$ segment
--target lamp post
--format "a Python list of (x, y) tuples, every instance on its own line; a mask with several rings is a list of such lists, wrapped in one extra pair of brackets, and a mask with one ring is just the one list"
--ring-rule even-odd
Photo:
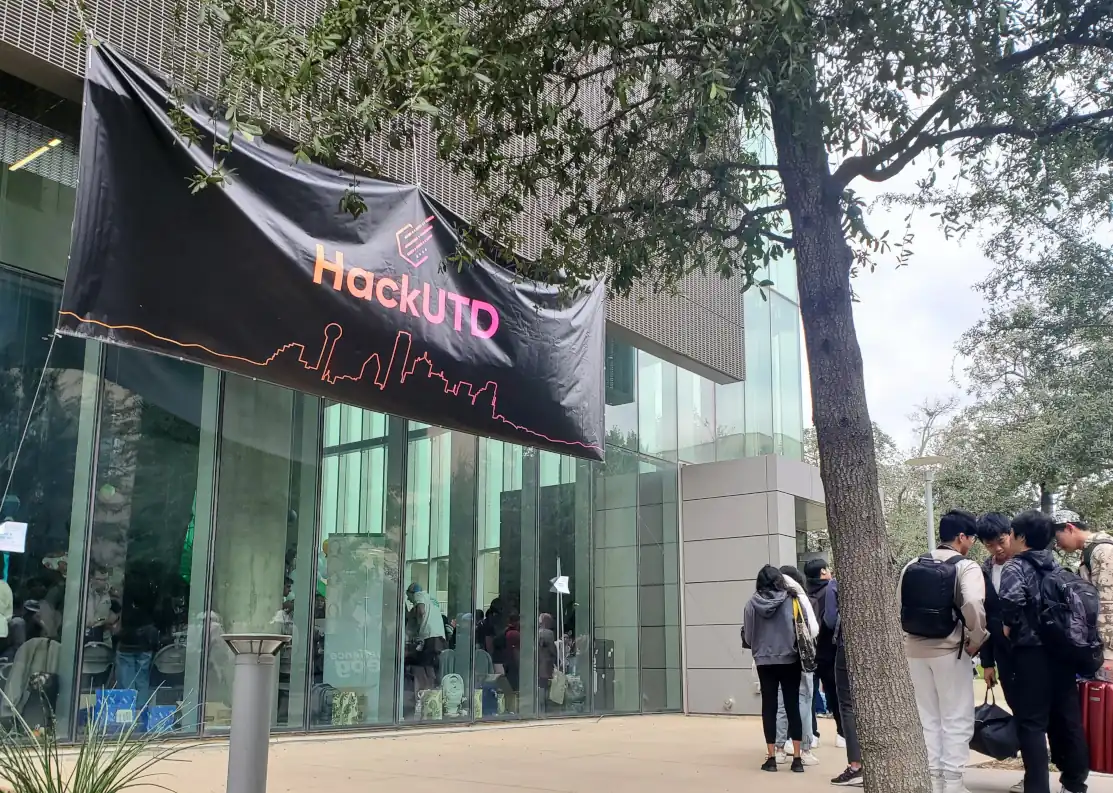
[(914, 468), (922, 468), (924, 477), (924, 491), (926, 514), (926, 534), (929, 554), (935, 547), (935, 535), (933, 501), (934, 466), (940, 465), (946, 462), (946, 457), (930, 455), (905, 460), (905, 464)]
[(235, 669), (233, 682), (231, 728), (227, 782), (227, 793), (265, 793), (266, 789), (270, 727), (275, 687), (274, 673), (276, 656), (292, 638), (285, 634), (224, 634), (222, 638), (235, 655)]

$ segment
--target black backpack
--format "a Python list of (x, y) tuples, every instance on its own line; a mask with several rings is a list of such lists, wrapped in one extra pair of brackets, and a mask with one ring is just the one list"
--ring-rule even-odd
[(950, 636), (963, 618), (956, 606), (957, 565), (966, 558), (958, 554), (941, 562), (929, 554), (920, 557), (910, 564), (904, 572), (901, 587), (901, 628), (908, 634), (925, 638), (940, 639)]
[(1092, 584), (1069, 570), (1058, 566), (1046, 573), (1033, 565), (1039, 582), (1039, 604), (1037, 632), (1049, 653), (1058, 658), (1082, 676), (1092, 676), (1103, 665), (1103, 648), (1097, 629), (1097, 622), (1101, 607), (1099, 593)]

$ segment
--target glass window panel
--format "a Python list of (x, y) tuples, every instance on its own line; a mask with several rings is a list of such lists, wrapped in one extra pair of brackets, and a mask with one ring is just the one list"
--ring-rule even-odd
[(641, 707), (641, 691), (639, 670), (637, 509), (638, 501), (638, 457), (628, 450), (607, 448), (605, 464), (594, 466), (594, 545), (592, 598), (594, 615), (593, 638), (591, 653), (593, 708), (596, 713), (638, 712)]
[(676, 459), (677, 441), (677, 367), (639, 349), (638, 354), (638, 436), (640, 450), (645, 453), (670, 459)]
[(637, 365), (637, 351), (633, 346), (608, 336), (606, 341), (605, 362), (605, 404), (606, 442), (620, 448), (638, 449)]
[(562, 474), (559, 481), (547, 484), (542, 480), (538, 500), (538, 627), (536, 649), (537, 712), (546, 716), (591, 712), (591, 571), (591, 464), (547, 452), (541, 452), (541, 468), (553, 463)]
[[(70, 525), (85, 526), (84, 509), (94, 427), (100, 346), (69, 337), (58, 337), (47, 360), (61, 289), (61, 285), (0, 268), (0, 461), (0, 487), (6, 490), (0, 503), (0, 521), (11, 520), (28, 524), (25, 551), (2, 556), (4, 580), (0, 587), (10, 589), (12, 607), (0, 645), (0, 676), (5, 693), (20, 700), (13, 704), (31, 725), (45, 725), (48, 712), (58, 712), (58, 730), (63, 734), (68, 732), (75, 654), (80, 625), (65, 605), (79, 598), (80, 562), (71, 571), (67, 563), (70, 554), (79, 559), (84, 550), (84, 531), (70, 532)], [(17, 697), (12, 665), (28, 659), (44, 642), (57, 649), (54, 666), (45, 670), (55, 680), (46, 699)], [(0, 718), (7, 720), (13, 715), (7, 701), (0, 705)], [(75, 503), (75, 481), (84, 482)], [(17, 457), (16, 450), (25, 431), (26, 437)]]
[(537, 635), (537, 499), (540, 465), (537, 451), (489, 439), (479, 439), (478, 497), (480, 498), (479, 534), (488, 544), (496, 533), (490, 524), (497, 523), (497, 546), (491, 545), (480, 554), (477, 564), (474, 607), (477, 626), (475, 634), (474, 701), (475, 718), (484, 720), (515, 715), (535, 715), (537, 704), (534, 676)]
[(474, 558), (476, 523), (476, 439), (466, 434), (421, 427), (422, 438), (412, 432), (408, 442), (406, 494), (407, 542), (405, 549), (404, 653), (401, 680), (402, 718), (408, 721), (436, 722), (468, 719), (474, 709), (472, 659), (474, 641)]
[(638, 537), (639, 639), (642, 709), (646, 711), (680, 710), (681, 705), (680, 633), (679, 629), (678, 484), (677, 466), (655, 461), (642, 461), (638, 468)]
[(744, 296), (746, 327), (745, 349), (746, 361), (745, 409), (746, 430), (745, 456), (755, 456), (775, 453), (773, 406), (774, 398), (774, 385), (772, 363), (771, 311), (768, 293), (764, 299), (758, 289), (749, 289)]
[(745, 456), (745, 416), (746, 382), (715, 385), (716, 437), (716, 460), (721, 461), (739, 459)]
[(199, 460), (204, 370), (199, 366), (139, 351), (106, 347), (86, 589), (81, 666), (79, 724), (85, 726), (99, 690), (110, 688), (131, 692), (140, 711), (149, 706), (179, 707), (192, 713), (197, 707), (195, 691), (185, 691), (187, 647), (201, 638), (190, 634), (189, 593), (194, 584), (204, 589), (205, 580), (192, 582), (195, 508), (198, 476), (211, 476), (211, 471), (199, 471)]
[(716, 383), (682, 368), (677, 368), (678, 455), (681, 460), (692, 463), (711, 462), (716, 461), (716, 438), (718, 427), (716, 412)]
[(771, 304), (772, 351), (772, 374), (774, 386), (774, 418), (777, 453), (793, 459), (802, 459), (803, 444), (801, 334), (799, 310), (797, 306), (776, 294), (770, 296)]
[[(312, 677), (308, 710), (311, 728), (387, 724), (395, 721), (395, 660), (397, 656), (397, 614), (400, 598), (398, 571), (401, 541), (398, 533), (387, 530), (399, 510), (389, 508), (389, 462), (393, 449), (399, 459), (405, 422), (395, 421), (399, 444), (389, 444), (386, 416), (368, 410), (347, 414), (360, 433), (356, 447), (326, 442), (322, 454), (320, 543), (317, 547), (317, 572), (314, 590)], [(340, 440), (327, 434), (329, 414), (342, 415), (339, 404), (325, 408), (326, 440)]]
[[(231, 653), (217, 637), (222, 633), (256, 632), (283, 633), (292, 638), (279, 657), (273, 725), (298, 729), (304, 724), (306, 707), (308, 644), (314, 610), (315, 583), (312, 572), (315, 559), (316, 487), (320, 469), (319, 399), (237, 375), (227, 375), (224, 390), (213, 560), (212, 608), (209, 616), (209, 653), (205, 688), (204, 713), (207, 730), (223, 730), (229, 726), (233, 664)], [(338, 500), (336, 509), (348, 509), (352, 504), (346, 497)]]

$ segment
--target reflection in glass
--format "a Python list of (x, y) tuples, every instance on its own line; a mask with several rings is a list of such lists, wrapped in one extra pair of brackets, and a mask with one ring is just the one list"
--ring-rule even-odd
[(655, 461), (642, 461), (639, 466), (638, 483), (638, 534), (639, 638), (642, 702), (643, 711), (661, 711), (679, 709), (681, 704), (678, 526), (678, 473), (676, 465)]
[(314, 595), (312, 676), (309, 711), (311, 727), (393, 723), (395, 716), (395, 673), (397, 644), (401, 534), (399, 528), (400, 501), (388, 481), (388, 456), (394, 457), (394, 470), (400, 471), (400, 443), (391, 444), (390, 431), (400, 442), (405, 423), (382, 414), (333, 403), (325, 408), (321, 492), (321, 542), (315, 551), (317, 567)]
[(636, 450), (638, 446), (637, 365), (637, 350), (630, 345), (608, 336), (605, 351), (605, 408), (606, 444)]
[(479, 535), (481, 543), (476, 575), (475, 600), (475, 621), (474, 711), (476, 719), (489, 719), (512, 714), (529, 716), (535, 714), (536, 696), (532, 680), (535, 667), (537, 562), (536, 555), (536, 519), (539, 466), (537, 451), (489, 439), (480, 439), (477, 478), (479, 489)]
[[(197, 692), (185, 690), (186, 647), (190, 639), (188, 610), (192, 556), (191, 530), (198, 473), (203, 368), (161, 356), (113, 347), (106, 349), (99, 438), (84, 614), (81, 624), (80, 713), (83, 722), (94, 711), (112, 722), (113, 708), (136, 712), (142, 726), (149, 717), (179, 723), (174, 710), (194, 710)], [(101, 713), (97, 697), (114, 703)]]
[[(1, 554), (0, 598), (9, 598), (10, 611), (0, 616), (0, 687), (31, 726), (45, 726), (47, 715), (69, 700), (73, 679), (72, 659), (58, 660), (63, 647), (62, 622), (68, 592), (73, 599), (80, 581), (80, 564), (71, 571), (67, 563), (84, 385), (95, 383), (96, 371), (84, 372), (86, 343), (69, 337), (58, 338), (47, 361), (61, 287), (39, 279), (0, 268), (0, 460), (0, 488), (7, 488), (0, 505), (0, 521), (15, 521), (28, 524), (24, 552)], [(48, 647), (45, 685), (36, 690), (29, 689), (28, 661)], [(0, 704), (0, 720), (13, 716), (7, 700)], [(88, 415), (83, 434), (90, 439), (94, 415)], [(63, 733), (68, 729), (68, 714), (62, 713), (58, 727)], [(15, 451), (26, 428), (26, 436), (17, 458)]]
[(625, 450), (608, 448), (604, 465), (594, 465), (594, 567), (592, 601), (594, 608), (594, 639), (592, 646), (590, 689), (594, 692), (594, 711), (600, 713), (621, 713), (638, 712), (641, 707), (639, 667), (638, 556), (638, 456)]
[(639, 349), (638, 354), (638, 411), (639, 447), (641, 452), (668, 459), (676, 459), (677, 447), (677, 367)]
[(692, 463), (712, 462), (716, 461), (716, 435), (718, 428), (716, 413), (716, 383), (682, 368), (677, 368), (678, 455), (681, 460)]
[(313, 539), (319, 457), (319, 399), (241, 376), (228, 375), (225, 381), (214, 545), (212, 608), (208, 616), (208, 653), (204, 714), (208, 729), (229, 726), (233, 658), (219, 637), (221, 633), (284, 633), (292, 638), (280, 654), (273, 724), (296, 727), (303, 725), (307, 677), (305, 644), (314, 602), (313, 560), (316, 555)]
[(474, 636), (472, 559), (475, 545), (475, 437), (438, 428), (424, 427), (410, 433), (407, 452), (406, 507), (404, 654), (402, 685), (402, 718), (409, 720), (437, 721), (467, 718), (473, 708), (472, 685), (472, 651)]
[(802, 384), (800, 315), (797, 306), (778, 295), (770, 295), (772, 342), (772, 379), (775, 389), (772, 394), (774, 409), (774, 430), (776, 442), (776, 453), (792, 459), (802, 459), (803, 449)]
[(741, 382), (715, 385), (716, 434), (716, 461), (723, 461), (739, 459), (745, 456), (746, 435), (745, 418), (746, 382)]
[(590, 610), (591, 594), (590, 578), (591, 506), (591, 464), (548, 452), (540, 452), (540, 488), (538, 500), (538, 624), (536, 649), (537, 711), (540, 716), (590, 712), (591, 654)]
[(774, 432), (774, 386), (772, 364), (771, 317), (770, 300), (762, 297), (758, 289), (750, 289), (744, 293), (744, 303), (746, 322), (746, 371), (745, 404), (746, 433), (745, 456), (757, 456), (775, 453)]

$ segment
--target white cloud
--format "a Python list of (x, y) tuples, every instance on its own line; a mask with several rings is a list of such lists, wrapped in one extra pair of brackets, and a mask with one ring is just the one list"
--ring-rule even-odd
[[(894, 255), (879, 257), (876, 271), (860, 274), (852, 284), (860, 302), (855, 305), (855, 323), (864, 361), (867, 395), (871, 416), (903, 446), (911, 442), (914, 432), (907, 415), (926, 399), (964, 394), (954, 377), (962, 378), (963, 361), (956, 356), (955, 343), (980, 317), (985, 302), (973, 287), (988, 274), (992, 266), (981, 252), (977, 239), (948, 240), (927, 211), (917, 213), (912, 221), (914, 255), (907, 267), (897, 268)], [(899, 206), (893, 210), (874, 209), (868, 213), (868, 225), (875, 235), (888, 229), (891, 241), (904, 237), (907, 209)], [(910, 191), (922, 170), (913, 167), (892, 181), (881, 185), (856, 186), (868, 201), (880, 193)], [(810, 423), (810, 394), (805, 394), (805, 423)]]

